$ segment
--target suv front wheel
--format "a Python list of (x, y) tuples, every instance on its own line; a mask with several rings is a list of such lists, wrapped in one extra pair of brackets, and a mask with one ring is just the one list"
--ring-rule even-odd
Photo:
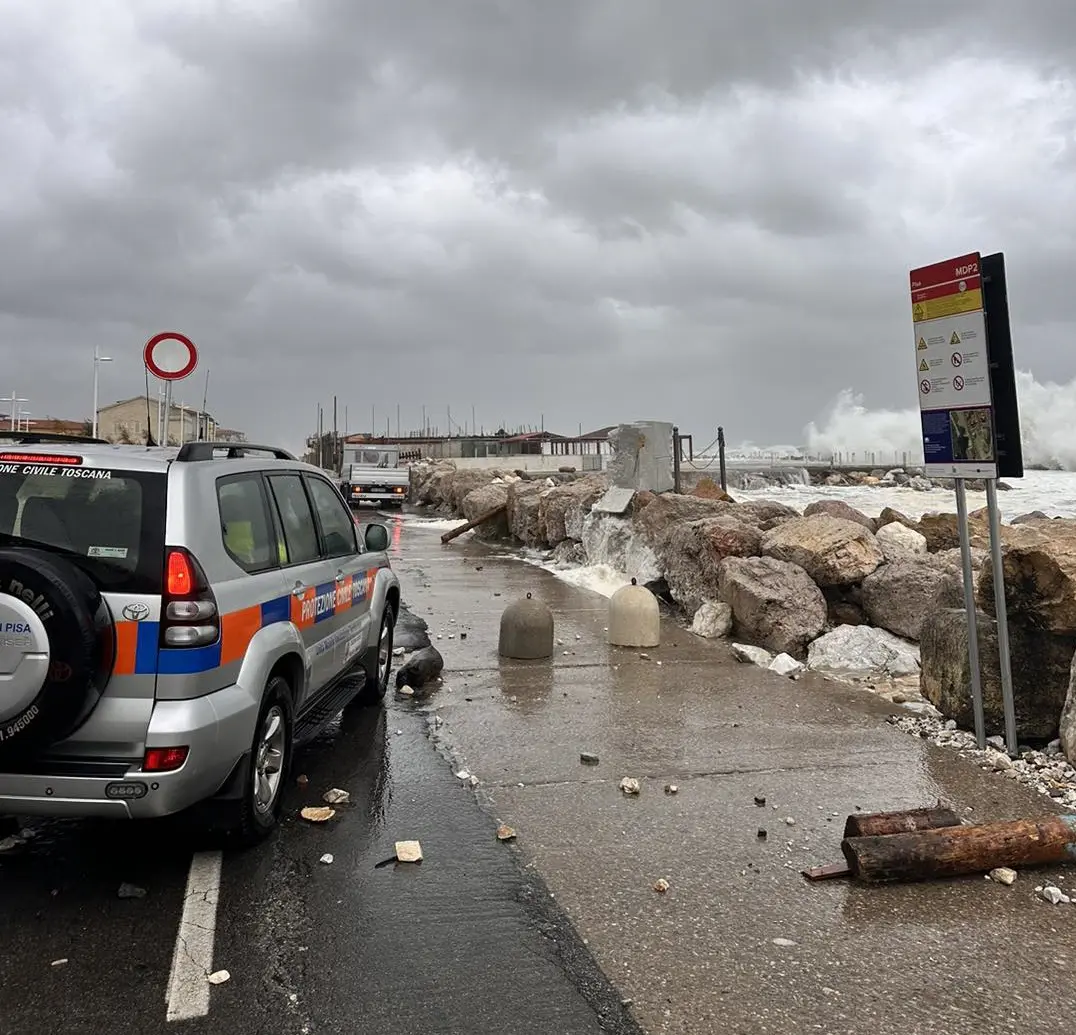
[(393, 653), (394, 629), (394, 615), (391, 603), (386, 601), (380, 627), (374, 661), (373, 671), (367, 674), (365, 686), (358, 696), (358, 703), (366, 705), (376, 705), (382, 701), (388, 689)]
[(251, 752), (249, 773), (241, 797), (233, 803), (234, 814), (228, 824), (231, 833), (244, 845), (256, 844), (270, 834), (279, 821), (284, 795), (285, 782), (291, 754), (293, 729), (292, 720), (291, 689), (282, 676), (273, 676), (267, 685), (255, 729)]

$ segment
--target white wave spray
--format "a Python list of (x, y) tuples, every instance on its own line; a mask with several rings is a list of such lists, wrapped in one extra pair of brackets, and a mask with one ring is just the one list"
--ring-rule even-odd
[[(922, 444), (918, 410), (870, 410), (863, 405), (861, 396), (848, 388), (840, 393), (827, 416), (819, 423), (812, 422), (804, 429), (808, 454), (828, 457), (836, 453), (898, 457), (906, 452), (912, 461), (922, 463)], [(1036, 382), (1031, 373), (1017, 372), (1017, 386), (1025, 466), (1069, 471), (1076, 470), (1076, 380), (1064, 384)]]

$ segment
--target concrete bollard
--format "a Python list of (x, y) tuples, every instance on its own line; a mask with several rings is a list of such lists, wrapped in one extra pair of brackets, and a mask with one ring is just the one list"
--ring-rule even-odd
[(626, 647), (657, 647), (660, 643), (660, 613), (657, 599), (654, 594), (644, 587), (637, 585), (636, 579), (632, 578), (631, 585), (622, 587), (612, 595), (609, 605), (608, 628), (608, 641), (610, 645)]
[(528, 592), (526, 599), (517, 601), (505, 608), (500, 621), (499, 654), (503, 657), (518, 660), (532, 660), (552, 658), (554, 651), (554, 624), (552, 612), (546, 605), (536, 600)]

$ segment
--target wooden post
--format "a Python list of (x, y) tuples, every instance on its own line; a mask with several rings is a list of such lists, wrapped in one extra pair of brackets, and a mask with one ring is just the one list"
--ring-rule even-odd
[(681, 492), (681, 444), (679, 428), (674, 426), (672, 432), (673, 470), (674, 492), (678, 494)]
[(849, 816), (844, 831), (843, 838), (851, 838), (909, 833), (927, 830), (960, 826), (962, 821), (952, 809), (937, 807), (887, 813), (855, 814)]
[(1076, 814), (973, 826), (960, 826), (908, 833), (849, 838), (844, 840), (841, 847), (852, 875), (866, 881), (875, 882), (955, 877), (988, 871), (1001, 866), (1017, 868), (1076, 861)]
[(446, 544), (468, 531), (502, 514), (506, 509), (506, 504), (502, 504), (497, 507), (481, 515), (473, 521), (467, 522), (445, 533), (441, 537), (442, 544)]

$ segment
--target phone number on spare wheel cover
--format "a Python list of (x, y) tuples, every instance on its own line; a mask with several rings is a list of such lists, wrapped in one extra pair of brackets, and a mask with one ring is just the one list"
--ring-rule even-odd
[(36, 704), (29, 707), (17, 720), (0, 729), (0, 742), (6, 740), (25, 729), (38, 716), (40, 709)]

